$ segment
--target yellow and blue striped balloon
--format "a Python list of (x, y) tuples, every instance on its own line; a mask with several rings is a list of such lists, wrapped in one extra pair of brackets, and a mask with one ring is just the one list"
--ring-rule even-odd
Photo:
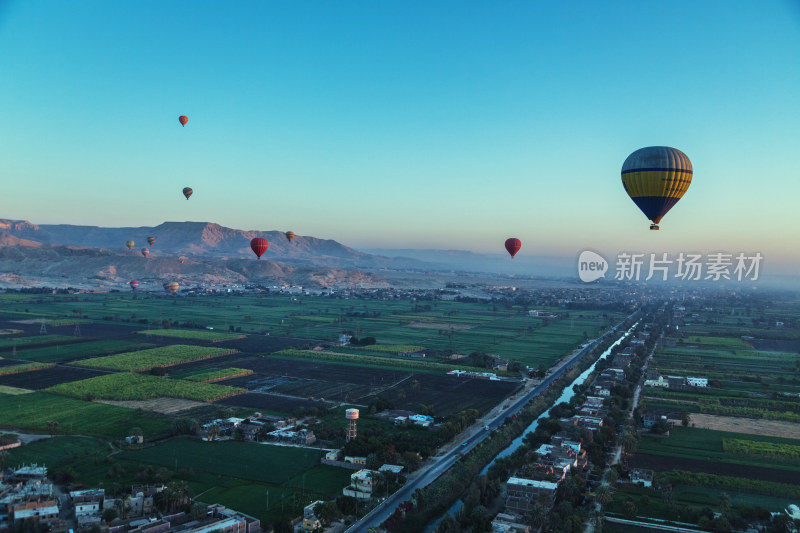
[(623, 186), (628, 194), (648, 219), (653, 222), (650, 228), (656, 230), (661, 219), (678, 201), (688, 189), (692, 181), (693, 169), (688, 156), (678, 149), (662, 146), (641, 148), (630, 154), (623, 164), (621, 174)]

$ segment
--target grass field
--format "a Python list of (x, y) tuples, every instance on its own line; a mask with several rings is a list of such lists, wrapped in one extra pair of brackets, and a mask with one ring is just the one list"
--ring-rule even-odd
[(147, 336), (176, 338), (214, 342), (219, 342), (243, 338), (244, 335), (212, 331), (198, 330), (164, 329), (157, 329), (155, 330), (149, 330), (137, 331), (136, 333)]
[(57, 433), (95, 435), (116, 438), (127, 436), (132, 427), (140, 427), (146, 435), (164, 432), (170, 427), (166, 419), (138, 413), (136, 410), (83, 401), (40, 392), (34, 392), (29, 394), (19, 395), (0, 394), (0, 427), (13, 428), (43, 432), (49, 432), (48, 422), (58, 422)]
[(94, 341), (27, 349), (22, 350), (18, 349), (15, 358), (43, 362), (57, 362), (92, 357), (126, 351), (142, 350), (151, 347), (151, 344), (117, 340), (99, 340)]
[(185, 345), (172, 345), (131, 352), (127, 352), (103, 357), (99, 357), (78, 361), (73, 364), (79, 366), (116, 371), (127, 371), (131, 372), (148, 370), (157, 367), (167, 367), (198, 360), (208, 359), (214, 357), (235, 353), (235, 350), (208, 347)]
[(140, 374), (126, 373), (114, 373), (62, 384), (51, 387), (46, 391), (56, 394), (83, 399), (130, 400), (144, 400), (161, 397), (167, 397), (209, 402), (246, 392), (244, 389), (205, 383), (198, 383)]

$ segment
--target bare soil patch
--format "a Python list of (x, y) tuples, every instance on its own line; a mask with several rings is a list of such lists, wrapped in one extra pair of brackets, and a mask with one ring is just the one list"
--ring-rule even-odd
[(463, 324), (443, 323), (419, 322), (414, 322), (409, 324), (409, 327), (424, 328), (432, 329), (453, 330), (464, 330), (471, 329), (475, 327), (474, 325)]
[(173, 398), (154, 398), (156, 399), (142, 400), (116, 401), (112, 400), (96, 400), (97, 402), (112, 405), (136, 409), (140, 409), (165, 414), (172, 414), (201, 406), (207, 406), (205, 402)]
[(787, 438), (800, 439), (800, 424), (791, 422), (771, 420), (756, 419), (692, 413), (689, 420), (694, 426), (701, 428), (722, 431)]

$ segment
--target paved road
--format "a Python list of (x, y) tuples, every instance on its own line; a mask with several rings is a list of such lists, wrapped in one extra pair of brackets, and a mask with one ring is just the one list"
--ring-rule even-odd
[[(503, 424), (506, 418), (517, 413), (535, 397), (539, 395), (566, 371), (573, 366), (588, 352), (607, 337), (616, 333), (622, 322), (621, 322), (574, 354), (569, 361), (543, 380), (540, 384), (504, 409), (496, 416), (487, 423), (489, 430), (484, 428), (478, 431), (451, 450), (440, 456), (432, 458), (432, 462), (422, 467), (413, 477), (409, 478), (405, 485), (380, 504), (364, 517), (347, 529), (347, 533), (364, 533), (373, 527), (377, 527), (392, 515), (400, 503), (409, 500), (414, 491), (425, 487), (439, 477), (465, 453), (472, 449), (481, 441), (488, 436), (490, 432)], [(627, 319), (632, 317), (637, 313), (633, 313)]]

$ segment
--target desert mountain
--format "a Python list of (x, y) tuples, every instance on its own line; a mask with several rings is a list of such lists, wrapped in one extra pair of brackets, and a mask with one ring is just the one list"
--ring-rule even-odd
[[(60, 285), (82, 281), (91, 284), (120, 284), (132, 279), (158, 287), (166, 279), (191, 283), (216, 284), (258, 282), (284, 282), (322, 287), (342, 285), (384, 286), (380, 276), (360, 272), (359, 268), (385, 268), (391, 265), (419, 265), (417, 261), (399, 261), (360, 252), (334, 241), (299, 235), (290, 243), (280, 231), (246, 231), (228, 228), (212, 223), (188, 222), (166, 222), (155, 227), (122, 228), (64, 225), (36, 225), (26, 221), (0, 219), (0, 274), (16, 276), (29, 282), (58, 281)], [(264, 237), (270, 242), (269, 249), (259, 262), (250, 251), (249, 242), (253, 237)], [(150, 257), (144, 258), (138, 250), (144, 247), (150, 248)], [(126, 240), (134, 240), (136, 244), (131, 251), (124, 246)], [(157, 237), (152, 247), (146, 243), (149, 236)]]

